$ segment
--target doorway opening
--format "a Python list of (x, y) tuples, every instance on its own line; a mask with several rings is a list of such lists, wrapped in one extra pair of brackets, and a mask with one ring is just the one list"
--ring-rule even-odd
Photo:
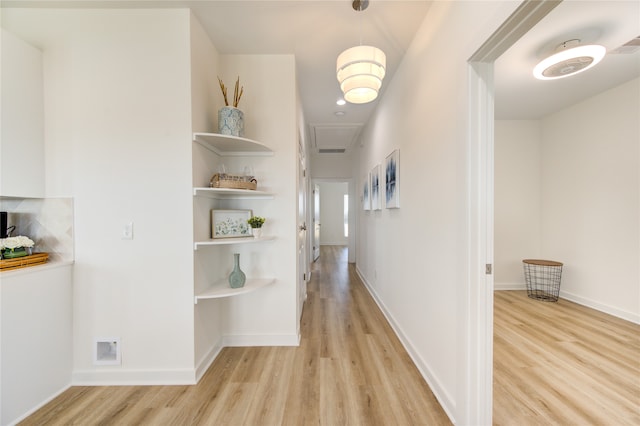
[(352, 179), (313, 179), (312, 213), (312, 241), (313, 261), (319, 259), (321, 246), (343, 246), (347, 248), (349, 264), (355, 262), (355, 227), (354, 184)]
[(554, 0), (525, 0), (513, 13), (468, 60), (470, 94), (469, 117), (469, 149), (470, 179), (476, 183), (469, 193), (469, 210), (474, 222), (470, 228), (469, 241), (472, 248), (468, 263), (477, 273), (470, 274), (465, 298), (470, 304), (464, 307), (471, 313), (466, 316), (463, 326), (468, 355), (461, 368), (467, 388), (472, 390), (463, 399), (465, 418), (460, 420), (464, 423), (492, 424), (493, 402), (493, 295), (494, 285), (492, 272), (493, 264), (493, 213), (494, 195), (493, 191), (494, 129), (494, 62), (523, 35), (531, 29), (561, 2)]

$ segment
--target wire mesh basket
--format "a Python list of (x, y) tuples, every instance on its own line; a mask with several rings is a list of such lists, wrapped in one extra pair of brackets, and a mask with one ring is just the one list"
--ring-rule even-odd
[(559, 294), (562, 270), (563, 264), (559, 262), (546, 260), (532, 259), (523, 260), (524, 273), (528, 297), (542, 301), (557, 302)]

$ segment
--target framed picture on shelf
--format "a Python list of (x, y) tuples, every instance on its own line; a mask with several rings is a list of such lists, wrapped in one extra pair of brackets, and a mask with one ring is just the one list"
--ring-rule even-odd
[(399, 191), (399, 150), (397, 149), (386, 157), (385, 164), (385, 207), (389, 209), (394, 208), (400, 208)]
[(251, 229), (247, 221), (248, 219), (252, 217), (252, 210), (211, 210), (211, 221), (212, 239), (231, 238), (248, 237), (252, 237)]
[(371, 172), (371, 187), (370, 191), (371, 195), (371, 210), (381, 210), (381, 205), (380, 170), (381, 166), (379, 165), (374, 166)]
[(371, 210), (370, 187), (370, 174), (367, 174), (364, 179), (363, 186), (362, 200), (363, 202), (363, 208), (366, 212)]

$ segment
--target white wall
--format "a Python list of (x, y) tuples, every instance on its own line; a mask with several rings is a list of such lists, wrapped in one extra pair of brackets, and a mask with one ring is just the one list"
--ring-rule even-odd
[[(293, 55), (221, 55), (221, 66), (220, 77), (231, 87), (239, 75), (244, 91), (239, 107), (244, 111), (245, 137), (262, 142), (274, 151), (273, 157), (225, 157), (224, 162), (230, 170), (241, 170), (246, 165), (253, 165), (260, 189), (276, 194), (272, 200), (233, 201), (227, 207), (252, 209), (255, 214), (267, 218), (263, 233), (277, 237), (275, 241), (234, 247), (248, 266), (243, 269), (247, 276), (272, 276), (276, 278), (276, 284), (239, 297), (226, 299), (224, 307), (225, 329), (225, 344), (233, 346), (244, 345), (298, 345), (297, 302), (297, 279), (299, 266), (297, 260), (297, 169), (298, 136), (296, 78), (295, 60)], [(226, 275), (231, 271), (232, 257), (228, 257)], [(224, 106), (221, 95), (218, 106)]]
[[(74, 196), (76, 255), (73, 276), (74, 301), (74, 383), (186, 383), (194, 381), (193, 278), (191, 162), (190, 34), (188, 10), (80, 10), (4, 9), (2, 25), (40, 41), (44, 54), (47, 196)], [(117, 337), (121, 338), (122, 366), (93, 366), (93, 341), (94, 337)], [(121, 240), (122, 227), (129, 222), (134, 222), (134, 240)]]
[(496, 289), (506, 289), (523, 288), (524, 282), (522, 259), (541, 257), (541, 215), (543, 208), (541, 194), (541, 123), (537, 120), (498, 120), (495, 124), (494, 151), (494, 173), (495, 177), (494, 194), (494, 277)]
[[(297, 268), (296, 215), (296, 158), (298, 134), (295, 63), (292, 55), (227, 55), (221, 58), (188, 10), (74, 10), (10, 9), (3, 11), (3, 24), (43, 49), (45, 90), (47, 196), (73, 195), (75, 203), (76, 261), (74, 268), (74, 383), (193, 383), (221, 344), (298, 344)], [(239, 74), (245, 90), (241, 105), (245, 112), (247, 135), (272, 147), (274, 156), (251, 160), (262, 189), (276, 193), (275, 199), (258, 202), (239, 201), (237, 208), (252, 208), (269, 219), (264, 231), (277, 236), (276, 241), (248, 246), (239, 250), (248, 262), (247, 275), (269, 272), (277, 279), (277, 284), (242, 298), (213, 302), (194, 311), (194, 275), (198, 276), (196, 288), (229, 273), (221, 267), (230, 255), (227, 251), (194, 257), (193, 238), (200, 225), (194, 227), (193, 184), (204, 186), (220, 159), (202, 158), (192, 141), (192, 131), (215, 131), (217, 109), (222, 103), (215, 74), (232, 83)], [(94, 366), (92, 361), (94, 337), (121, 338), (122, 366)], [(134, 240), (121, 240), (122, 227), (129, 222), (134, 222)], [(247, 165), (247, 158), (225, 159), (231, 169)], [(196, 209), (197, 224), (202, 210), (208, 216), (208, 208)]]
[(640, 130), (638, 123), (640, 115), (640, 78), (631, 81), (550, 116), (542, 120), (542, 191), (544, 208), (542, 212), (542, 255), (564, 263), (561, 291), (561, 296), (595, 307), (636, 322), (640, 322)]
[(0, 160), (0, 195), (5, 196), (30, 197), (43, 197), (45, 192), (44, 171), (44, 128), (42, 51), (2, 28), (1, 39), (1, 91)]
[(27, 415), (36, 407), (55, 396), (70, 385), (72, 367), (72, 308), (71, 265), (54, 265), (6, 272), (2, 272), (2, 284), (0, 290), (1, 307), (0, 312), (2, 328), (0, 333), (2, 353), (1, 362), (1, 377), (0, 424), (5, 425), (11, 424)]
[[(192, 13), (191, 18), (191, 85), (192, 107), (192, 128), (194, 132), (213, 132), (217, 130), (217, 110), (219, 90), (217, 79), (212, 77), (220, 73), (219, 55), (197, 18)], [(224, 300), (216, 299), (199, 303), (194, 307), (195, 361), (198, 379), (204, 373), (221, 348), (224, 334), (222, 312)], [(219, 163), (219, 157), (198, 144), (192, 143), (193, 187), (206, 187), (211, 177), (216, 170)], [(204, 290), (212, 284), (209, 269), (229, 261), (223, 258), (219, 250), (199, 250), (194, 253), (194, 289), (196, 293)], [(214, 201), (210, 199), (194, 198), (194, 241), (209, 237), (210, 228), (209, 221), (209, 212), (214, 206)]]
[(363, 147), (358, 153), (358, 188), (362, 187), (361, 179), (372, 166), (379, 163), (396, 148), (400, 149), (401, 160), (400, 175), (402, 199), (401, 209), (366, 212), (359, 211), (357, 268), (372, 291), (439, 400), (452, 419), (461, 424), (473, 422), (473, 413), (469, 412), (471, 385), (467, 369), (467, 336), (475, 331), (467, 329), (465, 319), (471, 314), (465, 309), (470, 291), (470, 265), (469, 170), (468, 126), (469, 96), (467, 60), (488, 37), (517, 7), (518, 2), (434, 2), (392, 81), (385, 81), (386, 89), (370, 123), (363, 131), (362, 140)]
[(348, 185), (346, 182), (336, 183), (328, 183), (319, 183), (320, 191), (320, 221), (321, 225), (320, 234), (320, 241), (321, 245), (347, 245), (348, 239), (344, 235), (344, 196), (348, 194)]
[(343, 154), (323, 154), (313, 153), (311, 156), (311, 172), (313, 178), (344, 178), (346, 179), (355, 177), (353, 165), (356, 160), (354, 156), (354, 152), (358, 152), (359, 148), (352, 148), (353, 151)]
[(545, 258), (564, 262), (560, 296), (635, 322), (640, 322), (640, 253), (638, 196), (640, 192), (639, 163), (639, 80), (635, 79), (542, 119), (534, 121), (497, 121), (495, 143), (495, 241), (496, 289), (525, 288), (521, 260), (525, 258)]

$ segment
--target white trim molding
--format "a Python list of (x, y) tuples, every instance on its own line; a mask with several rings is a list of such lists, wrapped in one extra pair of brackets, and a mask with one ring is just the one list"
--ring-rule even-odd
[(504, 283), (494, 283), (494, 290), (497, 291), (523, 290), (526, 290), (526, 284), (524, 283), (506, 283), (502, 282)]
[(427, 383), (442, 407), (450, 419), (454, 419), (455, 407), (454, 399), (450, 395), (429, 366), (419, 354), (411, 341), (404, 332), (394, 317), (386, 307), (373, 288), (368, 282), (356, 264), (356, 272), (361, 280), (392, 328), (396, 335), (418, 369), (421, 375)]
[(185, 368), (183, 369), (170, 369), (162, 370), (148, 369), (150, 370), (121, 369), (77, 370), (72, 373), (72, 386), (117, 386), (140, 385), (191, 385), (196, 383), (195, 369), (191, 368)]
[(493, 74), (494, 62), (500, 56), (558, 5), (563, 0), (524, 0), (516, 9), (468, 60), (469, 88), (469, 133), (467, 137), (468, 159), (468, 201), (467, 234), (469, 245), (467, 264), (467, 279), (460, 291), (460, 320), (459, 335), (458, 386), (456, 423), (488, 425), (492, 423), (493, 397), (493, 275), (485, 273), (486, 265), (493, 265), (493, 224), (494, 120), (494, 78)]

